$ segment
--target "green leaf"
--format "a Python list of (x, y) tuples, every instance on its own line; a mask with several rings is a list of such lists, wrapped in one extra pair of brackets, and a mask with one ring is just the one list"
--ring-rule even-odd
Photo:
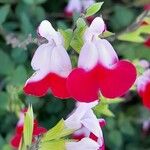
[(32, 141), (33, 127), (33, 123), (34, 119), (33, 114), (32, 106), (29, 106), (28, 110), (25, 114), (24, 122), (23, 133), (23, 139), (25, 147), (27, 147), (31, 145)]
[(114, 35), (116, 34), (109, 31), (106, 31), (102, 33), (101, 37), (104, 38), (106, 38)]
[(65, 125), (64, 127), (64, 120), (63, 119), (59, 121), (56, 126), (55, 126), (46, 133), (43, 137), (41, 141), (44, 142), (44, 141), (48, 141), (53, 140), (60, 135), (60, 134), (64, 129)]
[(0, 8), (0, 25), (4, 23), (8, 15), (10, 8), (10, 6), (9, 5), (5, 5), (1, 7)]
[(53, 140), (60, 139), (73, 133), (73, 131), (74, 130), (66, 129), (64, 124), (64, 120), (63, 119), (59, 121), (56, 126), (55, 126), (51, 129), (45, 134), (44, 135), (41, 140), (42, 144), (44, 142), (52, 141)]
[(128, 43), (128, 44), (124, 42), (119, 43), (121, 44), (117, 44), (116, 43), (115, 48), (120, 55), (121, 56), (124, 58), (131, 60), (135, 60), (135, 58), (138, 59), (145, 59), (150, 61), (150, 57), (149, 48), (145, 46), (143, 45), (145, 44), (133, 43)]
[(1, 112), (0, 113), (3, 111), (6, 111), (9, 103), (8, 99), (9, 100), (8, 94), (5, 92), (0, 92), (0, 105), (1, 103), (0, 108)]
[(135, 16), (136, 16), (134, 11), (132, 9), (128, 8), (127, 7), (123, 5), (120, 5), (116, 4), (118, 5), (113, 5), (115, 6), (111, 8), (113, 8), (113, 13), (110, 20), (110, 25), (114, 30), (118, 30), (117, 31), (122, 29), (126, 27), (130, 24), (132, 23), (135, 18)]
[(65, 144), (65, 140), (52, 140), (54, 141), (40, 143), (39, 148), (39, 150), (65, 150), (66, 149)]
[(109, 109), (109, 105), (107, 104), (100, 103), (94, 107), (94, 111), (97, 117), (101, 117), (101, 115), (104, 115), (110, 117), (114, 117), (114, 116), (113, 112)]
[(1, 63), (0, 68), (0, 74), (3, 75), (7, 75), (11, 74), (14, 70), (14, 65), (12, 61), (8, 55), (6, 54), (8, 53), (6, 53), (1, 50), (0, 51), (0, 65)]
[(106, 97), (101, 96), (100, 100), (101, 102), (99, 103), (106, 104), (114, 104), (122, 102), (124, 102), (124, 98), (117, 98), (113, 99), (105, 98)]
[(116, 147), (117, 149), (121, 147), (123, 143), (123, 138), (120, 132), (116, 130), (112, 130), (109, 134), (109, 136), (108, 136), (112, 146)]
[(70, 44), (73, 49), (77, 52), (79, 53), (83, 45), (83, 36), (85, 31), (87, 27), (86, 23), (84, 23), (84, 20), (80, 18), (77, 20), (77, 27), (74, 32), (73, 35), (73, 36), (72, 40)]
[(60, 29), (59, 31), (64, 38), (64, 45), (65, 49), (69, 49), (68, 48), (72, 39), (73, 33), (72, 29), (62, 30)]
[(16, 86), (19, 86), (24, 84), (27, 78), (27, 72), (24, 66), (21, 65), (17, 67), (14, 71), (10, 78), (10, 83)]
[(94, 3), (94, 4), (87, 8), (85, 15), (85, 17), (88, 17), (93, 15), (97, 13), (101, 8), (103, 4), (103, 2), (97, 2), (99, 3)]

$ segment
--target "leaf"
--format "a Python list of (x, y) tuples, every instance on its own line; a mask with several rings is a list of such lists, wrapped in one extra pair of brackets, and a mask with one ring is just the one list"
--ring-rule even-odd
[(8, 55), (6, 54), (8, 53), (6, 53), (1, 50), (0, 51), (0, 74), (3, 75), (8, 75), (12, 73), (14, 69), (14, 65), (12, 61)]
[(66, 149), (65, 146), (65, 140), (52, 140), (54, 141), (40, 143), (39, 148), (39, 150), (65, 150)]
[(77, 52), (79, 53), (83, 45), (83, 36), (85, 31), (87, 27), (86, 23), (82, 22), (84, 21), (79, 18), (77, 21), (77, 27), (74, 32), (73, 35), (73, 36), (72, 40), (70, 44), (73, 49)]
[(116, 43), (115, 48), (120, 55), (121, 56), (124, 58), (131, 60), (135, 60), (135, 58), (138, 59), (145, 59), (150, 60), (150, 53), (149, 48), (145, 47), (144, 44), (134, 43), (128, 43), (128, 44), (124, 42), (123, 42), (119, 44), (117, 44)]
[(102, 33), (101, 37), (104, 38), (106, 38), (114, 35), (116, 34), (109, 31), (106, 30), (106, 31)]
[(10, 6), (9, 5), (5, 5), (1, 7), (0, 8), (0, 25), (4, 23), (8, 15), (10, 8)]
[(27, 147), (31, 145), (32, 141), (33, 127), (33, 123), (34, 119), (33, 114), (32, 106), (30, 106), (29, 105), (28, 110), (25, 114), (24, 122), (23, 133), (23, 139), (25, 147)]
[(6, 111), (9, 104), (9, 100), (8, 102), (9, 99), (8, 94), (5, 92), (0, 92), (0, 105), (1, 103), (0, 108), (1, 112), (0, 113), (2, 113), (2, 111)]
[(112, 130), (109, 134), (109, 136), (108, 136), (112, 146), (116, 147), (117, 150), (119, 148), (120, 150), (120, 146), (121, 147), (123, 143), (123, 139), (122, 135), (119, 131), (115, 130)]
[(99, 104), (94, 107), (94, 111), (97, 117), (101, 117), (101, 115), (104, 115), (110, 117), (114, 117), (114, 116), (113, 112), (109, 109), (109, 105), (108, 104), (104, 104), (100, 102)]
[(24, 84), (27, 78), (27, 72), (24, 66), (21, 65), (17, 67), (14, 71), (10, 78), (10, 83), (16, 86), (19, 86)]
[(65, 49), (69, 49), (68, 48), (72, 39), (73, 33), (74, 32), (70, 29), (64, 30), (60, 29), (59, 31), (63, 37), (64, 39), (64, 45)]
[(43, 137), (41, 141), (43, 141), (41, 142), (53, 140), (57, 137), (59, 136), (57, 135), (61, 135), (60, 134), (64, 129), (65, 125), (64, 127), (64, 120), (63, 119), (59, 121), (56, 126), (55, 126), (46, 133)]
[(91, 6), (87, 8), (85, 15), (85, 17), (88, 17), (93, 15), (97, 13), (101, 8), (104, 2), (97, 2), (99, 3), (95, 3), (91, 5)]
[(63, 119), (59, 121), (56, 126), (55, 126), (51, 129), (45, 134), (44, 135), (42, 139), (41, 140), (42, 144), (44, 142), (52, 141), (53, 140), (57, 140), (65, 137), (66, 136), (67, 136), (73, 133), (73, 130), (65, 128), (64, 121)]
[(136, 16), (134, 11), (133, 10), (126, 7), (127, 6), (116, 4), (118, 5), (113, 5), (115, 6), (111, 8), (113, 8), (113, 13), (111, 17), (110, 24), (110, 25), (113, 29), (119, 31), (117, 30), (123, 29), (123, 28), (128, 26), (128, 25), (132, 23), (132, 22), (135, 18), (135, 16)]

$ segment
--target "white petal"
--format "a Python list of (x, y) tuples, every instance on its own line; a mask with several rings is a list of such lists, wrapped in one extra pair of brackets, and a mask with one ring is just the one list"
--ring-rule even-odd
[(65, 124), (67, 128), (74, 129), (76, 130), (81, 128), (82, 125), (81, 120), (89, 109), (90, 109), (96, 105), (97, 105), (98, 101), (94, 101), (96, 102), (86, 103), (78, 103), (78, 105), (74, 112), (72, 113), (70, 117), (69, 117), (65, 120)]
[(96, 35), (98, 35), (102, 34), (102, 33), (105, 29), (105, 24), (102, 18), (100, 17), (96, 17), (92, 22), (89, 28), (92, 33)]
[(97, 50), (95, 46), (92, 42), (86, 42), (83, 46), (80, 53), (78, 63), (78, 67), (81, 68), (82, 68), (88, 71), (94, 68), (98, 62), (98, 54)]
[(82, 10), (82, 5), (80, 0), (70, 0), (66, 8), (66, 11), (69, 12), (79, 12), (79, 14)]
[(96, 117), (91, 108), (84, 116), (81, 121), (84, 127), (85, 127), (96, 136), (98, 137), (102, 137), (102, 133), (101, 128), (99, 124), (99, 121)]
[(73, 133), (73, 135), (77, 136), (84, 135), (84, 137), (89, 137), (90, 135), (90, 131), (86, 128), (83, 126), (81, 128)]
[(84, 138), (78, 142), (70, 142), (66, 143), (66, 150), (98, 150), (100, 146), (99, 145), (98, 143), (89, 138)]
[(51, 38), (49, 37), (56, 34), (56, 32), (49, 21), (47, 20), (43, 20), (45, 21), (42, 21), (38, 28), (38, 31), (40, 35), (48, 40)]
[(26, 83), (29, 82), (37, 81), (43, 79), (49, 72), (50, 74), (51, 60), (51, 56), (54, 46), (49, 44), (48, 42), (48, 44), (44, 44), (38, 47), (38, 49), (36, 50), (31, 62), (31, 65), (33, 69), (34, 70), (36, 71), (27, 81)]
[(72, 69), (70, 58), (68, 54), (64, 48), (64, 47), (60, 45), (61, 46), (55, 46), (52, 52), (50, 59), (51, 60), (50, 65), (51, 72), (53, 72), (61, 76), (66, 77), (68, 76)]
[(94, 43), (98, 51), (99, 55), (99, 63), (100, 63), (105, 66), (108, 67), (109, 67), (118, 61), (118, 57), (115, 51), (112, 46), (107, 40), (103, 39), (94, 39)]
[(33, 70), (49, 70), (50, 68), (50, 62), (51, 56), (54, 46), (55, 45), (50, 45), (49, 43), (47, 44), (43, 44), (37, 48), (37, 50), (35, 52), (31, 62), (31, 67), (32, 65)]
[(146, 86), (150, 81), (150, 77), (149, 74), (150, 76), (149, 72), (146, 71), (142, 74), (144, 75), (139, 76), (136, 80), (137, 90), (139, 92), (143, 92), (145, 90)]

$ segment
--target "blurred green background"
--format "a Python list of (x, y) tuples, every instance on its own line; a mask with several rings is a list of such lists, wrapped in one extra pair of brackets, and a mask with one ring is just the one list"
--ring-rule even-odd
[[(65, 29), (72, 26), (74, 21), (75, 17), (71, 18), (65, 17), (64, 10), (67, 4), (67, 0), (0, 0), (0, 150), (10, 150), (9, 141), (11, 136), (14, 132), (17, 121), (18, 120), (17, 115), (21, 107), (28, 106), (28, 103), (32, 103), (35, 115), (39, 121), (41, 125), (48, 129), (55, 125), (62, 117), (64, 118), (71, 112), (74, 107), (74, 100), (59, 100), (50, 95), (50, 94), (42, 98), (37, 98), (24, 95), (22, 88), (26, 80), (33, 72), (30, 63), (33, 54), (37, 47), (37, 44), (33, 43), (36, 41), (31, 42), (31, 37), (36, 38), (36, 31), (39, 24), (43, 19), (48, 19), (56, 29)], [(112, 118), (110, 118), (103, 116), (107, 121), (107, 125), (104, 129), (105, 142), (108, 150), (150, 150), (150, 135), (148, 129), (145, 133), (142, 128), (143, 121), (150, 119), (150, 112), (143, 107), (141, 101), (136, 92), (130, 92), (126, 97), (126, 101), (120, 104), (111, 105), (111, 109), (116, 116)], [(108, 29), (113, 32), (117, 33), (123, 30), (130, 25), (143, 10), (146, 0), (104, 0), (104, 4), (102, 8), (101, 12), (106, 22)], [(139, 59), (145, 59), (150, 60), (150, 49), (142, 44), (122, 42), (115, 40), (113, 44), (120, 57), (132, 60)], [(78, 54), (69, 50), (73, 64), (76, 64)]]

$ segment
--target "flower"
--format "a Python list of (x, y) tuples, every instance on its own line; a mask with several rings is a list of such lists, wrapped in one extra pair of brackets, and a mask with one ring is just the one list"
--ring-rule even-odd
[(150, 69), (147, 69), (143, 74), (138, 77), (136, 82), (137, 88), (137, 90), (141, 98), (142, 98), (143, 104), (146, 108), (150, 109)]
[(71, 17), (72, 16), (74, 12), (81, 13), (85, 11), (88, 7), (94, 3), (95, 3), (95, 0), (69, 0), (67, 7), (65, 9), (65, 15), (69, 17)]
[[(73, 150), (78, 147), (79, 150), (87, 149), (92, 150), (97, 150), (100, 148), (104, 147), (104, 142), (101, 127), (98, 120), (93, 112), (92, 108), (96, 105), (97, 105), (98, 101), (94, 101), (96, 102), (86, 103), (78, 102), (77, 105), (77, 107), (73, 113), (65, 120), (65, 124), (67, 128), (73, 129), (76, 130), (74, 134), (73, 139), (76, 139), (78, 138), (79, 141), (75, 142), (69, 142), (67, 145), (67, 149), (69, 150)], [(78, 134), (80, 136), (76, 137), (74, 136)], [(83, 144), (84, 142), (84, 146)], [(102, 150), (101, 148), (100, 150)]]
[(40, 35), (48, 40), (48, 43), (40, 45), (36, 51), (32, 59), (31, 65), (33, 69), (35, 72), (27, 81), (24, 87), (24, 92), (31, 95), (38, 96), (43, 96), (50, 90), (53, 95), (60, 98), (68, 98), (69, 96), (68, 92), (66, 88), (66, 79), (72, 69), (71, 62), (69, 56), (66, 51), (64, 47), (64, 44), (63, 39), (60, 33), (55, 31), (50, 22), (46, 20), (45, 20), (43, 21), (42, 21), (38, 29)]
[(93, 140), (89, 138), (84, 138), (78, 142), (67, 142), (66, 145), (66, 150), (78, 150), (76, 149), (81, 150), (98, 150), (99, 148), (99, 144)]
[[(18, 147), (19, 149), (19, 145), (21, 141), (23, 133), (24, 119), (24, 114), (26, 111), (27, 110), (22, 110), (20, 114), (20, 118), (17, 124), (15, 134), (11, 139), (10, 143), (12, 147), (17, 149)], [(46, 132), (47, 130), (45, 128), (41, 127), (39, 127), (37, 120), (34, 120), (33, 135), (33, 136), (37, 136), (42, 134)]]
[(132, 65), (129, 61), (123, 60), (119, 61), (118, 57), (116, 53), (111, 45), (108, 41), (104, 39), (100, 39), (99, 36), (105, 29), (105, 25), (103, 19), (100, 17), (96, 17), (92, 22), (89, 28), (87, 28), (84, 34), (84, 44), (81, 50), (79, 57), (78, 63), (78, 67), (71, 72), (68, 77), (67, 82), (67, 86), (69, 93), (72, 97), (78, 101), (83, 102), (91, 102), (97, 100), (99, 96), (99, 94), (101, 94), (107, 98), (113, 98), (121, 96), (126, 93), (133, 84), (136, 78), (136, 70), (133, 64)]
[[(100, 143), (102, 142), (103, 143), (102, 146), (99, 147), (99, 150), (104, 150), (105, 148), (104, 141), (103, 137), (102, 139), (97, 137), (83, 126), (79, 129), (80, 130), (75, 131), (72, 136), (72, 139), (78, 140), (79, 141), (86, 137), (88, 137), (97, 142)], [(106, 125), (106, 123), (104, 119), (99, 119), (99, 123), (100, 127), (102, 127)]]

